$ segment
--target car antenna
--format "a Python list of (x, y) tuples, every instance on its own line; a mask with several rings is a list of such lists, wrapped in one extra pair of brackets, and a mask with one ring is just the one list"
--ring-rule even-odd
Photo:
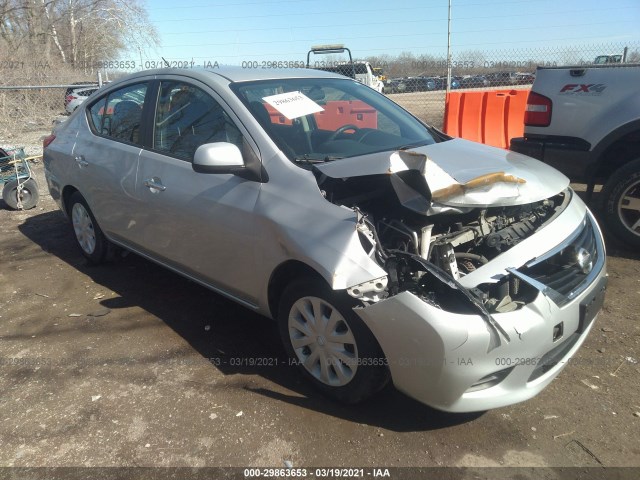
[(170, 68), (170, 65), (168, 61), (163, 57), (161, 57), (164, 62), (166, 67), (169, 68)]

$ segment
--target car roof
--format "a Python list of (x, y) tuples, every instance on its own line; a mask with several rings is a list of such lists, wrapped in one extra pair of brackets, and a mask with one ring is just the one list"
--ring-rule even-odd
[(260, 62), (258, 62), (258, 68), (248, 68), (227, 66), (216, 68), (194, 68), (190, 69), (172, 68), (166, 68), (142, 71), (130, 75), (119, 80), (117, 83), (134, 79), (138, 77), (147, 77), (151, 75), (176, 75), (196, 77), (207, 77), (218, 81), (224, 79), (232, 83), (249, 81), (294, 78), (347, 78), (338, 74), (315, 69), (297, 68), (266, 69), (259, 68)]

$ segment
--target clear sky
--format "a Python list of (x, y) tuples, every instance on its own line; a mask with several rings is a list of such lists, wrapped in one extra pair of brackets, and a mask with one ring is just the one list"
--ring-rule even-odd
[[(206, 61), (237, 65), (244, 61), (303, 61), (311, 44), (343, 43), (351, 49), (356, 58), (386, 54), (394, 56), (404, 52), (445, 56), (447, 40), (447, 0), (358, 0), (348, 1), (326, 0), (211, 0), (147, 0), (147, 8), (151, 22), (157, 27), (161, 46), (143, 56), (152, 60), (161, 56), (169, 60), (193, 59), (198, 65)], [(600, 44), (640, 45), (640, 0), (452, 0), (451, 40), (453, 57), (469, 50), (495, 51), (518, 50)]]

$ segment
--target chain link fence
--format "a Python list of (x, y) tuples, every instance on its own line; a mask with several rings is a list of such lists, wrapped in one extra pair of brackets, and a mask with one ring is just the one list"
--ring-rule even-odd
[[(450, 90), (455, 91), (474, 89), (529, 89), (535, 78), (537, 67), (586, 66), (596, 63), (614, 63), (624, 61), (631, 63), (640, 63), (640, 41), (633, 42), (584, 45), (565, 47), (546, 47), (496, 50), (490, 51), (466, 51), (459, 54), (453, 53), (451, 61), (451, 77)], [(445, 93), (447, 85), (448, 63), (446, 59), (426, 56), (411, 57), (406, 56), (400, 60), (382, 65), (385, 70), (385, 94), (415, 115), (438, 128), (442, 128), (444, 113)]]
[[(452, 68), (450, 90), (455, 91), (470, 89), (527, 89), (533, 83), (537, 66), (550, 67), (569, 65), (587, 65), (619, 61), (634, 62), (640, 62), (640, 40), (634, 42), (495, 50), (469, 50), (457, 53), (454, 46), (451, 61), (447, 63), (446, 56), (402, 54), (396, 57), (370, 57), (363, 59), (370, 62), (375, 72), (384, 83), (384, 93), (418, 117), (440, 129), (443, 124), (448, 68)], [(66, 114), (67, 97), (70, 92), (69, 88), (32, 88), (38, 86), (45, 86), (96, 83), (98, 70), (104, 79), (115, 78), (120, 75), (149, 67), (161, 67), (163, 63), (155, 60), (144, 61), (141, 57), (140, 62), (104, 62), (97, 71), (94, 65), (75, 68), (35, 62), (15, 61), (0, 61), (0, 137), (1, 143), (23, 144), (33, 142), (34, 137), (51, 128), (54, 118)], [(201, 66), (216, 69), (223, 64), (198, 65), (192, 61), (183, 63), (186, 68)], [(31, 86), (29, 89), (5, 89), (16, 86)], [(283, 61), (299, 67), (302, 61)]]

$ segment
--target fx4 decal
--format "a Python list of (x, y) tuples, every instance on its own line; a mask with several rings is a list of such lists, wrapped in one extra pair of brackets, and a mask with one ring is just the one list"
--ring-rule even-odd
[(570, 94), (593, 95), (601, 95), (602, 93), (607, 87), (605, 84), (565, 84), (561, 89), (559, 93), (565, 95)]

